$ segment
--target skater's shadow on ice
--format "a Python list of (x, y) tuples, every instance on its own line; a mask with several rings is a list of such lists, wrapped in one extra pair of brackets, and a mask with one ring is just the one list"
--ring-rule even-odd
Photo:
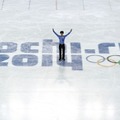
[[(57, 64), (60, 65), (58, 69), (58, 73), (57, 77), (55, 81), (55, 83), (66, 84), (72, 85), (71, 84), (71, 83), (67, 78), (66, 74), (66, 70), (64, 66), (67, 64), (68, 66), (68, 62), (64, 61), (59, 61), (58, 59)], [(64, 67), (61, 67), (62, 66)]]

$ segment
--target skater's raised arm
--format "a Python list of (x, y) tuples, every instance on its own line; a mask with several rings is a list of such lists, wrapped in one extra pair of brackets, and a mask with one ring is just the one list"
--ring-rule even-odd
[(69, 33), (65, 35), (65, 37), (69, 35), (72, 31), (72, 28)]
[(52, 31), (53, 31), (55, 35), (59, 37), (59, 36), (54, 30), (53, 28)]

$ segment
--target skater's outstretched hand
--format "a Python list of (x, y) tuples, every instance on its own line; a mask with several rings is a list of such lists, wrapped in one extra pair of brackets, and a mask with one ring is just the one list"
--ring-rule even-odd
[(54, 33), (55, 34), (58, 36), (59, 36), (55, 31), (53, 27), (52, 30)]

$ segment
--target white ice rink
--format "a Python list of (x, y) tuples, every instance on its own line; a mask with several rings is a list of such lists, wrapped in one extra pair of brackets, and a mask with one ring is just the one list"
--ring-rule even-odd
[[(120, 120), (120, 67), (119, 63), (120, 57), (120, 0), (18, 0), (20, 1), (12, 0), (0, 0), (0, 120)], [(66, 62), (59, 62), (57, 57), (58, 55), (57, 51), (58, 39), (52, 31), (53, 27), (58, 34), (62, 29), (67, 33), (72, 27), (73, 31), (66, 39)]]

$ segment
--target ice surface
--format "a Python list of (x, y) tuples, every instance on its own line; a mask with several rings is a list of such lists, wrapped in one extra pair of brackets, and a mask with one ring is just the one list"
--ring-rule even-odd
[[(117, 64), (113, 67), (102, 67), (95, 63), (91, 63), (86, 60), (86, 57), (90, 55), (101, 55), (106, 58), (110, 55), (119, 55), (120, 51), (120, 45), (119, 41), (120, 37), (119, 31), (120, 31), (120, 0), (98, 0), (94, 1), (90, 0), (71, 0), (67, 1), (63, 0), (30, 0), (22, 0), (18, 1), (14, 0), (0, 0), (1, 9), (0, 12), (0, 54), (1, 56), (0, 60), (2, 63), (3, 56), (10, 58), (3, 62), (7, 62), (9, 66), (0, 66), (0, 120), (71, 120), (120, 120), (120, 99), (119, 95), (120, 87), (120, 80), (119, 82), (120, 74), (119, 65)], [(53, 28), (59, 33), (60, 30), (64, 30), (66, 34), (72, 27), (73, 31), (65, 40), (67, 52), (66, 53), (66, 63), (58, 63), (57, 58), (58, 55), (57, 50), (58, 38), (53, 34), (52, 29)], [(17, 66), (19, 62), (15, 63), (20, 59), (16, 60), (14, 56), (23, 54), (38, 56), (38, 63), (33, 66)], [(7, 48), (7, 46), (1, 46), (2, 42), (8, 43), (9, 42), (17, 43), (17, 51), (10, 53), (3, 53), (1, 50)], [(22, 52), (21, 49), (26, 50), (28, 49), (21, 47), (22, 43), (34, 42), (37, 44), (31, 47), (34, 50), (39, 51), (37, 52), (33, 51), (29, 53)], [(52, 40), (52, 44), (47, 44), (47, 46), (52, 46), (52, 53), (43, 53), (43, 40)], [(81, 45), (81, 52), (75, 53), (71, 53), (71, 43), (76, 43)], [(83, 70), (73, 70), (72, 65), (76, 68), (80, 65), (79, 55), (82, 57)], [(89, 59), (95, 61), (102, 58), (99, 56), (93, 57)], [(114, 64), (105, 60), (101, 65), (109, 65)], [(112, 44), (107, 50), (105, 44), (103, 43)], [(86, 53), (86, 51), (95, 50), (95, 53)], [(117, 57), (111, 57), (111, 59), (119, 60), (119, 56)], [(52, 64), (52, 66), (42, 66), (42, 62), (46, 65)], [(101, 48), (103, 53), (100, 53), (99, 46), (103, 46)], [(43, 55), (47, 55), (46, 59), (43, 60)], [(22, 62), (29, 62), (26, 58)], [(72, 51), (77, 51), (78, 46)], [(48, 58), (47, 54), (53, 56)], [(51, 52), (47, 48), (46, 52)], [(32, 59), (28, 59), (33, 63)], [(73, 64), (75, 60), (75, 67)], [(57, 4), (57, 11), (56, 8), (56, 2)], [(105, 54), (106, 51), (110, 52)], [(10, 49), (14, 51), (14, 48)]]

